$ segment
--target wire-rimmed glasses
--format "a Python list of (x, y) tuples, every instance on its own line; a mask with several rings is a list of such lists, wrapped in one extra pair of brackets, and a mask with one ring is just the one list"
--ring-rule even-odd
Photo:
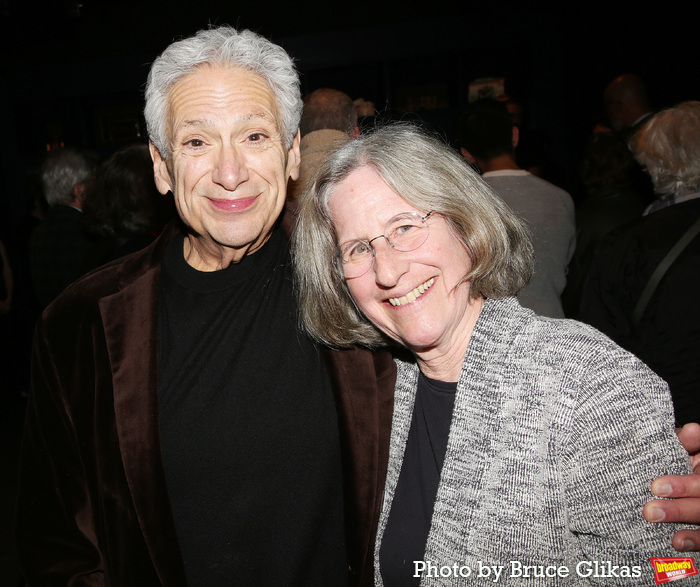
[(376, 239), (384, 238), (392, 250), (403, 252), (409, 252), (417, 249), (424, 244), (428, 237), (428, 228), (427, 219), (436, 212), (432, 210), (423, 216), (418, 212), (406, 212), (393, 217), (387, 224), (382, 234), (368, 240), (353, 240), (343, 243), (338, 247), (343, 275), (346, 279), (361, 277), (372, 267), (375, 255), (375, 250), (372, 244)]

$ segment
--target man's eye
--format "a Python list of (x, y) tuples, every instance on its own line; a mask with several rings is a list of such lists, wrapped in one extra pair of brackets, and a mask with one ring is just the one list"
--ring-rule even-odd
[(248, 141), (251, 142), (259, 142), (263, 141), (266, 137), (267, 136), (263, 133), (252, 133), (252, 134), (248, 136)]
[(192, 147), (200, 147), (204, 145), (204, 142), (200, 139), (191, 139), (185, 142), (185, 144)]

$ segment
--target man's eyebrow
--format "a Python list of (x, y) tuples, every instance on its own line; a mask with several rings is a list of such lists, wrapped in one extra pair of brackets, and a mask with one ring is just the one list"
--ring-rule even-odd
[[(272, 123), (278, 128), (278, 122), (271, 114), (263, 110), (248, 113), (236, 118), (235, 122), (238, 124), (245, 124), (252, 121), (261, 120)], [(204, 117), (206, 118), (188, 119), (181, 122), (176, 129), (178, 131), (192, 127), (207, 127), (216, 126), (217, 122), (213, 119)]]
[(177, 129), (185, 129), (189, 127), (198, 127), (211, 126), (214, 122), (207, 119), (190, 119), (182, 121), (178, 126)]

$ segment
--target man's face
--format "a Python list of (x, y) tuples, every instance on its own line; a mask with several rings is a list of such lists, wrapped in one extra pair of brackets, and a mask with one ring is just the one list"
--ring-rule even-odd
[(609, 122), (612, 128), (616, 131), (620, 131), (627, 126), (624, 122), (625, 114), (625, 110), (619, 93), (614, 86), (609, 86), (604, 93), (604, 99)]
[(166, 162), (151, 144), (157, 187), (163, 193), (172, 190), (179, 215), (191, 231), (183, 252), (189, 264), (200, 270), (209, 271), (225, 267), (258, 250), (268, 239), (285, 202), (287, 180), (298, 176), (299, 158), (299, 137), (298, 132), (291, 149), (286, 148), (283, 135), (282, 123), (275, 99), (265, 80), (253, 72), (240, 68), (205, 66), (181, 79), (170, 91), (168, 129), (171, 151)]

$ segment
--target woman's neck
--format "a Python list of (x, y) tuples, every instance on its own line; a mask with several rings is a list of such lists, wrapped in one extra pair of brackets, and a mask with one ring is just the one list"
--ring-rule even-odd
[(460, 328), (451, 339), (448, 344), (426, 350), (412, 351), (422, 372), (425, 376), (439, 381), (454, 382), (459, 380), (460, 375), (467, 350), (475, 325), (485, 302), (484, 298), (479, 297), (470, 301)]

